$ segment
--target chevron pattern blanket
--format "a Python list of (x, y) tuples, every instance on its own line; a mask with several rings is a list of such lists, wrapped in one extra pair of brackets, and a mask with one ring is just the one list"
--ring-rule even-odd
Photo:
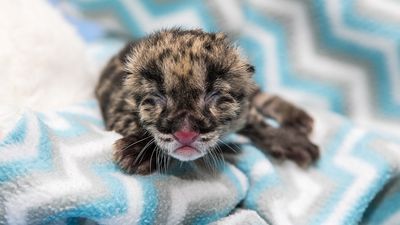
[[(272, 1), (250, 0), (216, 1), (90, 0), (69, 0), (64, 2), (71, 13), (71, 6), (76, 7), (74, 13), (98, 23), (111, 35), (121, 37), (139, 37), (158, 28), (168, 26), (201, 27), (207, 30), (223, 30), (231, 33), (257, 67), (256, 81), (266, 90), (277, 93), (309, 108), (316, 120), (316, 129), (312, 139), (322, 147), (322, 157), (316, 165), (306, 170), (297, 167), (289, 162), (279, 163), (261, 153), (248, 143), (241, 143), (242, 151), (227, 162), (217, 176), (202, 174), (189, 166), (172, 171), (169, 175), (156, 174), (145, 177), (124, 175), (111, 161), (111, 145), (120, 135), (105, 131), (95, 100), (55, 112), (27, 112), (0, 143), (0, 224), (230, 224), (294, 224), (298, 225), (379, 224), (393, 225), (400, 224), (400, 58), (399, 38), (400, 4), (392, 0), (286, 0)], [(114, 39), (89, 40), (92, 51), (101, 61), (117, 50), (121, 42)], [(82, 35), (87, 31), (80, 26)]]
[(0, 224), (81, 224), (89, 221), (101, 224), (207, 224), (213, 222), (217, 224), (355, 224), (362, 220), (363, 224), (397, 224), (400, 206), (398, 170), (400, 165), (400, 143), (394, 142), (387, 137), (355, 127), (351, 122), (334, 114), (314, 113), (317, 125), (314, 140), (322, 146), (322, 156), (317, 165), (306, 170), (299, 168), (290, 162), (278, 164), (247, 143), (241, 144), (242, 152), (230, 159), (217, 175), (203, 174), (187, 165), (168, 174), (156, 174), (149, 176), (130, 176), (121, 172), (111, 159), (111, 144), (120, 137), (116, 133), (104, 131), (99, 111), (95, 101), (56, 112), (40, 113), (27, 112), (0, 144)]

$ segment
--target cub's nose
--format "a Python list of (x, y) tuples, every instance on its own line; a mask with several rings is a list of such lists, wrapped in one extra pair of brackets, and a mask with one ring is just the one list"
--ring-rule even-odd
[(188, 145), (192, 144), (196, 140), (199, 135), (199, 133), (194, 131), (186, 130), (182, 130), (175, 132), (173, 135), (177, 141), (181, 143), (181, 144)]

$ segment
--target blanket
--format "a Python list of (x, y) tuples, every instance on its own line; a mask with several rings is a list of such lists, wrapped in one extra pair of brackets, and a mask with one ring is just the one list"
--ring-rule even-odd
[(129, 175), (123, 173), (112, 161), (112, 144), (121, 135), (105, 131), (96, 101), (91, 101), (58, 111), (44, 113), (26, 112), (0, 143), (0, 224), (84, 224), (92, 222), (100, 224), (303, 224), (355, 224), (361, 221), (365, 224), (396, 224), (400, 208), (398, 192), (392, 190), (399, 187), (398, 171), (400, 164), (399, 145), (389, 137), (356, 127), (348, 120), (330, 113), (313, 113), (317, 123), (314, 139), (322, 148), (322, 155), (317, 164), (307, 169), (302, 169), (290, 162), (276, 162), (246, 142), (238, 143), (242, 150), (230, 158), (216, 174), (210, 174), (187, 165), (172, 170), (166, 174), (155, 173), (149, 176)]

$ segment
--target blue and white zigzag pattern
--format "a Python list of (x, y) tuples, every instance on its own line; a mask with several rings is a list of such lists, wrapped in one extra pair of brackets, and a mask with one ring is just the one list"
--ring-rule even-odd
[[(58, 221), (74, 224), (82, 218), (104, 224), (176, 224), (184, 221), (192, 223), (205, 224), (226, 215), (243, 199), (248, 187), (244, 175), (236, 168), (227, 164), (221, 176), (201, 179), (193, 181), (172, 177), (167, 180), (165, 175), (155, 175), (146, 177), (130, 176), (122, 173), (111, 161), (111, 147), (114, 141), (120, 137), (117, 133), (105, 131), (96, 105), (92, 103), (80, 105), (58, 112), (36, 114), (28, 111), (19, 121), (14, 128), (0, 144), (0, 199), (0, 224), (46, 224)], [(208, 205), (206, 209), (199, 208), (204, 205)], [(199, 189), (195, 194), (193, 188)]]
[(252, 0), (243, 1), (235, 0), (228, 3), (222, 0), (208, 1), (204, 4), (199, 1), (173, 1), (161, 4), (155, 1), (107, 0), (84, 1), (80, 0), (70, 0), (84, 10), (97, 13), (112, 12), (117, 18), (112, 18), (134, 37), (140, 37), (156, 29), (173, 26), (200, 27), (210, 31), (223, 30), (234, 32), (239, 43), (255, 64), (257, 69), (256, 79), (264, 89), (278, 93), (296, 101), (316, 107), (326, 108), (350, 117), (355, 121), (374, 129), (379, 129), (399, 135), (400, 119), (400, 29), (399, 16), (394, 9), (400, 9), (400, 3), (388, 0), (376, 2), (372, 0), (328, 0), (298, 1), (290, 0), (274, 1)]
[[(322, 157), (316, 166), (306, 171), (298, 168), (292, 163), (276, 164), (251, 145), (243, 144), (243, 152), (237, 155), (233, 165), (226, 164), (220, 176), (215, 177), (204, 174), (195, 174), (196, 179), (187, 179), (188, 174), (194, 173), (189, 167), (174, 175), (164, 175), (156, 174), (146, 177), (124, 175), (113, 163), (111, 157), (111, 145), (120, 136), (114, 133), (104, 131), (99, 113), (96, 105), (91, 102), (57, 112), (47, 113), (26, 113), (7, 136), (0, 143), (0, 224), (41, 224), (59, 222), (74, 224), (89, 220), (102, 224), (207, 224), (214, 221), (218, 224), (231, 224), (233, 220), (243, 221), (240, 216), (224, 218), (241, 202), (243, 207), (253, 210), (252, 220), (259, 221), (260, 217), (272, 224), (353, 224), (361, 220), (364, 211), (368, 208), (369, 214), (364, 220), (364, 224), (391, 224), (400, 214), (400, 206), (398, 202), (398, 192), (391, 190), (377, 202), (371, 202), (375, 197), (396, 174), (400, 164), (399, 145), (387, 138), (358, 128), (340, 117), (324, 113), (314, 114), (317, 123), (315, 141), (324, 147)], [(322, 123), (330, 120), (332, 124)]]

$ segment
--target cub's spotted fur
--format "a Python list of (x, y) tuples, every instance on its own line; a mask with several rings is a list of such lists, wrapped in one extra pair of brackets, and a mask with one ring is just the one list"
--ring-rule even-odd
[[(96, 95), (99, 101), (107, 129), (116, 131), (124, 136), (114, 144), (114, 159), (128, 173), (148, 174), (163, 166), (156, 158), (160, 155), (167, 155), (182, 161), (195, 160), (213, 151), (220, 142), (220, 138), (228, 133), (237, 132), (248, 137), (258, 147), (276, 157), (292, 159), (301, 165), (306, 165), (318, 157), (318, 148), (308, 140), (308, 135), (312, 129), (313, 120), (307, 113), (278, 97), (260, 92), (251, 77), (255, 69), (246, 59), (242, 57), (237, 49), (223, 33), (207, 33), (200, 30), (169, 29), (160, 31), (128, 44), (119, 54), (113, 57), (103, 71), (96, 90)], [(266, 116), (274, 118), (282, 125), (278, 128), (271, 127), (263, 121)]]

